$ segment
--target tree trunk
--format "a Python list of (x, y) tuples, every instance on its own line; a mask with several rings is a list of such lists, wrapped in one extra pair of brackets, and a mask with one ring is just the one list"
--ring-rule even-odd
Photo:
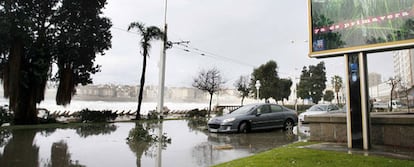
[(392, 104), (393, 96), (394, 86), (392, 83), (392, 86), (390, 96), (390, 102), (388, 103), (389, 107), (389, 110), (391, 113), (393, 109)]
[(10, 109), (14, 112), (14, 124), (36, 124), (37, 120), (35, 90), (33, 87), (32, 80), (28, 80), (26, 84), (22, 83), (22, 71), (30, 71), (23, 68), (30, 68), (26, 65), (24, 65), (24, 57), (23, 59), (24, 46), (21, 40), (17, 39), (13, 43), (10, 50), (10, 54), (8, 66), (8, 74), (5, 84), (8, 90), (5, 90), (5, 94), (9, 95), (9, 105)]
[(246, 97), (243, 96), (241, 100), (241, 106), (243, 106), (244, 98)]
[(211, 107), (212, 101), (213, 93), (210, 93), (210, 98), (209, 105), (208, 114), (208, 118), (210, 118)]
[(336, 98), (338, 107), (339, 105), (339, 99), (338, 92), (336, 92)]
[(14, 124), (20, 125), (25, 124), (36, 124), (38, 123), (37, 116), (36, 105), (35, 98), (34, 89), (27, 88), (23, 88), (23, 86), (20, 86), (20, 90), (22, 90), (22, 92), (27, 92), (25, 93), (21, 93), (19, 97), (19, 99), (13, 111), (14, 111)]
[(20, 81), (21, 81), (22, 61), (24, 47), (22, 41), (18, 39), (16, 39), (13, 43), (10, 50), (9, 59), (7, 66), (8, 66), (6, 72), (7, 72), (4, 77), (4, 94), (7, 99), (8, 96), (9, 100), (9, 106), (12, 111), (17, 112), (16, 109), (19, 98), (21, 85)]
[(138, 105), (136, 115), (136, 120), (142, 119), (141, 118), (141, 107), (143, 96), (144, 87), (145, 81), (146, 65), (147, 57), (147, 49), (144, 49), (143, 60), (142, 74), (141, 75), (140, 88), (138, 98)]

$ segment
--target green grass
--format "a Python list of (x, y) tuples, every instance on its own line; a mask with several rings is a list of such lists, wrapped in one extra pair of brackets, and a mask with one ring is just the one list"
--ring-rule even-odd
[(248, 157), (240, 159), (217, 165), (217, 167), (238, 167), (236, 166), (245, 167), (269, 167), (273, 166), (288, 167), (340, 167), (344, 166), (349, 167), (389, 167), (393, 166), (404, 167), (414, 167), (414, 161), (394, 159), (377, 156), (365, 156), (357, 154), (349, 154), (341, 152), (327, 151), (318, 150), (303, 148), (299, 147), (305, 145), (316, 144), (314, 143), (308, 143), (300, 142), (271, 150), (266, 152), (261, 153)]

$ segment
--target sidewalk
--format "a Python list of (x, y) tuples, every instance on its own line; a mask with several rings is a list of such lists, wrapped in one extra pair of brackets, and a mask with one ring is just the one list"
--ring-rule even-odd
[(371, 150), (366, 151), (361, 149), (348, 149), (347, 145), (343, 143), (321, 143), (312, 145), (306, 146), (303, 147), (306, 148), (321, 150), (332, 151), (345, 152), (349, 154), (361, 154), (367, 156), (373, 155), (378, 156), (382, 156), (392, 158), (414, 161), (414, 150), (412, 149), (399, 148), (388, 146), (372, 146)]

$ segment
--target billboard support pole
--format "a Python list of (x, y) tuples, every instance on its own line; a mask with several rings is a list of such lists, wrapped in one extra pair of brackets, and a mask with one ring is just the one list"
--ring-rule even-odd
[(361, 52), (359, 53), (345, 54), (347, 75), (346, 74), (347, 102), (347, 130), (348, 148), (358, 148), (366, 150), (370, 149), (371, 145), (370, 140), (370, 117), (369, 112), (370, 106), (368, 93), (367, 74), (367, 64), (366, 53)]

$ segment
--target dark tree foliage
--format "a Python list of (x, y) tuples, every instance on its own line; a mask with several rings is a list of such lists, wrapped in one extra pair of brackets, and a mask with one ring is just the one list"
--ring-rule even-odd
[(276, 95), (276, 97), (272, 97), (277, 101), (282, 101), (282, 104), (284, 99), (289, 100), (289, 97), (291, 93), (291, 89), (290, 89), (293, 83), (290, 79), (280, 79), (277, 87), (278, 91)]
[(250, 88), (254, 93), (257, 97), (257, 93), (255, 85), (256, 81), (259, 80), (261, 84), (259, 91), (259, 98), (261, 99), (263, 98), (267, 100), (271, 98), (273, 98), (276, 102), (284, 99), (288, 99), (289, 96), (291, 92), (290, 88), (292, 85), (292, 81), (289, 79), (285, 79), (279, 78), (277, 70), (278, 68), (277, 63), (272, 60), (253, 70), (252, 77), (250, 84)]
[(327, 90), (323, 96), (324, 101), (331, 102), (334, 98), (334, 92), (331, 90)]
[(261, 85), (259, 91), (259, 99), (265, 99), (267, 100), (277, 94), (277, 89), (273, 89), (278, 86), (277, 85), (279, 78), (277, 70), (278, 68), (277, 63), (272, 60), (262, 65), (257, 68), (255, 68), (252, 74), (252, 76), (250, 84), (250, 89), (254, 91), (254, 96), (257, 97), (257, 93), (255, 85), (257, 80), (259, 80)]
[(299, 83), (297, 87), (297, 97), (300, 97), (302, 99), (309, 99), (310, 97), (309, 91), (310, 93), (309, 86), (310, 88), (309, 84), (311, 84), (311, 83), (307, 81), (310, 77), (310, 74), (308, 69), (305, 65), (302, 70), (302, 74), (300, 75), (300, 79)]
[[(0, 75), (4, 88), (4, 97), (9, 98), (10, 108), (15, 114), (14, 123), (19, 124), (32, 124), (37, 122), (36, 117), (36, 104), (44, 100), (44, 94), (47, 82), (52, 79), (59, 83), (56, 99), (57, 104), (62, 105), (69, 104), (75, 92), (75, 87), (80, 84), (84, 85), (92, 83), (91, 75), (99, 71), (99, 66), (94, 64), (96, 54), (103, 54), (104, 50), (110, 48), (111, 35), (109, 30), (111, 26), (110, 20), (102, 16), (102, 10), (107, 0), (91, 0), (87, 1), (79, 0), (51, 0), (47, 1), (39, 0), (0, 0)], [(58, 68), (56, 74), (52, 74), (52, 63), (56, 63)]]
[(322, 99), (323, 95), (323, 91), (325, 90), (326, 86), (326, 70), (324, 62), (321, 62), (316, 65), (317, 66), (311, 65), (307, 68), (305, 67), (303, 68), (298, 87), (297, 92), (298, 97), (302, 98), (303, 99), (307, 99), (312, 98), (312, 102), (316, 104)]
[(104, 54), (104, 50), (108, 49), (111, 45), (111, 35), (109, 30), (111, 26), (110, 20), (99, 16), (102, 14), (101, 8), (102, 9), (106, 3), (106, 0), (94, 0), (90, 1), (74, 0), (65, 0), (59, 9), (56, 18), (55, 16), (57, 29), (56, 28), (57, 39), (56, 44), (57, 48), (56, 52), (57, 52), (55, 59), (57, 60), (58, 70), (56, 77), (59, 81), (58, 89), (56, 99), (58, 105), (65, 105), (70, 103), (71, 98), (76, 92), (75, 87), (79, 84), (85, 85), (92, 83), (91, 75), (99, 71), (99, 66), (93, 63), (96, 57), (96, 53)]
[(210, 96), (209, 104), (208, 117), (210, 117), (211, 107), (212, 100), (213, 94), (219, 91), (224, 83), (224, 82), (221, 75), (219, 70), (215, 68), (213, 68), (207, 71), (205, 70), (200, 71), (198, 75), (194, 80), (192, 85), (196, 88), (205, 92), (208, 92)]
[(249, 76), (240, 76), (240, 77), (234, 84), (235, 87), (240, 94), (240, 95), (242, 99), (241, 100), (241, 105), (243, 105), (243, 102), (246, 96), (247, 98), (251, 90), (249, 86)]
[(164, 32), (162, 32), (159, 28), (155, 26), (151, 26), (147, 27), (142, 23), (138, 22), (131, 22), (128, 28), (128, 31), (132, 29), (137, 29), (139, 34), (141, 35), (140, 45), (142, 50), (143, 62), (141, 77), (140, 84), (140, 88), (138, 98), (137, 114), (136, 117), (137, 120), (141, 118), (140, 115), (141, 106), (143, 97), (143, 93), (145, 82), (145, 78), (147, 57), (149, 57), (149, 52), (151, 47), (151, 43), (153, 40), (157, 40), (161, 39), (166, 38)]

